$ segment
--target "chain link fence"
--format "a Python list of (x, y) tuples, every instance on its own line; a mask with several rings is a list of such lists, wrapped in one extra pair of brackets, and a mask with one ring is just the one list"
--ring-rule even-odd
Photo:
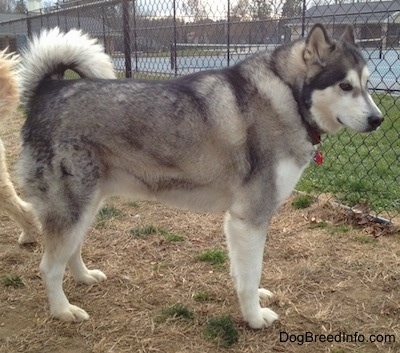
[(397, 184), (400, 173), (399, 117), (400, 105), (400, 1), (349, 2), (340, 0), (132, 0), (112, 0), (107, 1), (65, 1), (50, 7), (28, 12), (17, 18), (0, 22), (0, 47), (18, 51), (24, 46), (28, 38), (42, 29), (57, 26), (64, 30), (79, 28), (98, 38), (104, 44), (106, 52), (110, 54), (121, 77), (155, 79), (167, 79), (203, 70), (229, 66), (260, 50), (270, 49), (306, 35), (314, 23), (323, 23), (334, 36), (340, 36), (347, 24), (354, 24), (357, 38), (367, 60), (371, 72), (370, 87), (375, 99), (385, 114), (385, 122), (379, 131), (369, 135), (355, 134), (345, 131), (337, 136), (326, 137), (322, 145), (326, 161), (322, 166), (311, 165), (298, 185), (298, 189), (318, 195), (324, 195), (352, 207), (361, 207), (380, 218), (392, 221), (400, 214), (400, 189)]

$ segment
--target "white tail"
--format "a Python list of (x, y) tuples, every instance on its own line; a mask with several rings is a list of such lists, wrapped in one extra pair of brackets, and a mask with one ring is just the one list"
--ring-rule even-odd
[(41, 82), (55, 74), (59, 74), (61, 70), (70, 69), (75, 71), (84, 77), (91, 78), (113, 79), (116, 78), (111, 57), (104, 52), (104, 47), (96, 41), (97, 39), (92, 38), (78, 30), (73, 29), (65, 33), (61, 32), (57, 27), (50, 30), (45, 30), (41, 32), (39, 36), (35, 36), (28, 44), (27, 48), (22, 52), (22, 61), (19, 71), (21, 99), (24, 104), (28, 102)]

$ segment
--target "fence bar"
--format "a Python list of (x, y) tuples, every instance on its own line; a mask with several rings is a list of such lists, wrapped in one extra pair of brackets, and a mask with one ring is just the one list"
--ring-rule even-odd
[(131, 50), (130, 30), (129, 21), (129, 5), (128, 0), (122, 0), (122, 9), (123, 31), (124, 46), (125, 66), (125, 76), (126, 78), (130, 78), (132, 77), (132, 73)]
[(301, 37), (304, 37), (305, 35), (305, 26), (306, 10), (306, 0), (303, 0), (302, 5), (302, 20), (301, 33)]
[(173, 25), (174, 23), (173, 34), (174, 38), (173, 43), (173, 52), (171, 56), (172, 64), (172, 65), (174, 69), (174, 73), (175, 77), (178, 75), (177, 60), (177, 32), (176, 13), (176, 0), (173, 0)]
[(29, 12), (27, 12), (27, 34), (28, 38), (32, 38), (31, 19), (29, 16)]
[(227, 66), (230, 66), (230, 28), (231, 16), (230, 11), (231, 13), (230, 4), (230, 0), (227, 0), (227, 22), (226, 26), (227, 36)]
[(133, 0), (133, 23), (134, 29), (133, 27), (134, 45), (135, 64), (135, 72), (138, 72), (138, 51), (137, 32), (136, 7), (137, 5), (136, 0)]

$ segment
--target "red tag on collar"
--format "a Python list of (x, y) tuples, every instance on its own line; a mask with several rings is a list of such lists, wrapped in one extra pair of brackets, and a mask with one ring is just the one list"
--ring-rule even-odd
[(318, 150), (316, 150), (313, 155), (313, 161), (318, 165), (319, 165), (323, 164), (324, 160), (322, 152)]

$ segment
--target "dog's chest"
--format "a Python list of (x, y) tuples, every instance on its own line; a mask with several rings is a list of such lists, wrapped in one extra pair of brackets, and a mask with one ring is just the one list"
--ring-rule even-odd
[(277, 199), (279, 203), (283, 202), (284, 200), (288, 198), (294, 189), (308, 163), (300, 165), (295, 159), (286, 157), (279, 160), (276, 166), (275, 173), (275, 183)]

